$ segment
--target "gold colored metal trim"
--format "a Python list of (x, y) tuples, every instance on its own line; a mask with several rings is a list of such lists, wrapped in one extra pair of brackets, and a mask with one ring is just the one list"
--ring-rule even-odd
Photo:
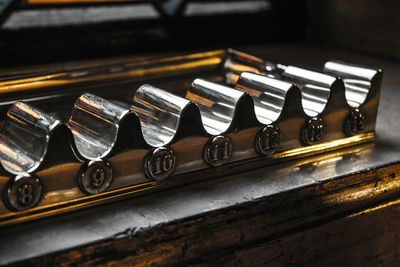
[[(0, 188), (6, 201), (0, 202), (0, 226), (44, 217), (184, 184), (278, 163), (373, 141), (382, 71), (339, 62), (330, 62), (324, 69), (346, 79), (294, 67), (270, 63), (231, 49), (157, 58), (125, 58), (38, 68), (30, 73), (26, 70), (14, 73), (8, 81), (6, 74), (0, 74), (0, 92), (3, 108), (12, 103), (2, 126), (0, 161), (4, 171), (0, 176)], [(18, 186), (18, 178), (25, 174), (36, 179), (38, 192), (45, 192), (36, 207), (16, 205), (19, 194), (12, 194)], [(112, 169), (107, 172), (108, 185), (103, 188), (83, 188), (81, 172), (95, 160), (97, 166), (108, 166)], [(209, 147), (209, 158), (225, 164), (210, 168), (204, 153), (206, 145), (216, 136), (229, 140), (233, 153), (223, 153), (226, 141)], [(275, 127), (280, 137), (272, 146), (267, 135), (259, 136), (260, 131), (269, 126)], [(355, 106), (363, 114), (362, 119), (350, 115)], [(86, 173), (86, 178), (102, 171), (97, 168)], [(150, 181), (156, 178), (161, 180), (168, 179), (168, 183)], [(161, 151), (169, 151), (168, 162), (165, 156)], [(321, 125), (317, 130), (312, 122), (316, 121)], [(356, 130), (346, 132), (346, 125)], [(263, 145), (264, 154), (256, 150)], [(15, 95), (24, 102), (15, 102)], [(303, 142), (305, 136), (313, 142)], [(153, 159), (144, 164), (151, 154)], [(160, 175), (161, 161), (164, 165)], [(154, 82), (158, 87), (147, 84)]]
[[(30, 210), (18, 212), (11, 212), (0, 216), (0, 226), (4, 226), (16, 223), (20, 223), (34, 219), (44, 218), (54, 215), (85, 208), (95, 206), (100, 204), (107, 203), (141, 194), (152, 192), (162, 189), (161, 184), (157, 182), (149, 182), (110, 191), (94, 195), (85, 196), (80, 198), (34, 208)], [(274, 163), (281, 162), (293, 159), (297, 159), (311, 155), (315, 155), (327, 152), (373, 141), (375, 137), (375, 133), (371, 132), (337, 140), (330, 141), (311, 146), (293, 149), (274, 154), (270, 157), (265, 157), (258, 160), (264, 161), (266, 166)], [(185, 178), (184, 184), (190, 183), (190, 179)], [(230, 164), (228, 164), (228, 169)]]

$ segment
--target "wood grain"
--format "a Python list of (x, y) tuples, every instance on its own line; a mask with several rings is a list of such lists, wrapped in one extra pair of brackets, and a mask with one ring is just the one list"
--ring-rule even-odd
[[(227, 266), (236, 265), (242, 260), (246, 266), (260, 266), (265, 262), (301, 265), (309, 263), (319, 263), (315, 257), (324, 256), (319, 261), (333, 265), (349, 259), (353, 262), (363, 255), (370, 257), (368, 246), (375, 246), (374, 242), (387, 242), (383, 245), (390, 246), (397, 235), (393, 232), (400, 227), (392, 229), (400, 220), (400, 216), (395, 216), (385, 209), (400, 209), (399, 201), (372, 209), (384, 201), (398, 198), (400, 190), (400, 163), (344, 177), (294, 191), (268, 197), (250, 204), (237, 205), (233, 208), (209, 213), (161, 225), (150, 230), (127, 229), (106, 240), (88, 245), (30, 260), (30, 265), (89, 265), (120, 265), (147, 266), (178, 264), (197, 264), (204, 263), (212, 265), (226, 264)], [(353, 246), (352, 238), (360, 255), (341, 257), (337, 254), (331, 254), (324, 250), (320, 252), (321, 248), (339, 246), (342, 250)], [(328, 238), (346, 230), (348, 234), (344, 240), (337, 238)], [(378, 219), (377, 227), (388, 221), (386, 228), (372, 227)], [(302, 256), (304, 247), (308, 247), (308, 254)], [(360, 234), (368, 228), (368, 235)], [(385, 235), (394, 236), (385, 241)], [(286, 249), (291, 249), (294, 251), (286, 253)], [(377, 211), (384, 215), (377, 216)], [(277, 257), (282, 252), (285, 256)]]

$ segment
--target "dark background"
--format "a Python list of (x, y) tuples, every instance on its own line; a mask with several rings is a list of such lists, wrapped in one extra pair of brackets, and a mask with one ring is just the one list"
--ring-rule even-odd
[(31, 6), (20, 0), (0, 0), (1, 21), (2, 25), (0, 32), (0, 68), (5, 68), (71, 60), (81, 60), (131, 54), (143, 54), (200, 50), (248, 45), (291, 43), (302, 43), (355, 50), (396, 60), (400, 59), (400, 39), (397, 33), (400, 25), (400, 2), (393, 0), (374, 1), (370, 0), (351, 1), (345, 0), (307, 0), (199, 1), (170, 0), (162, 1), (105, 5), (61, 5)]

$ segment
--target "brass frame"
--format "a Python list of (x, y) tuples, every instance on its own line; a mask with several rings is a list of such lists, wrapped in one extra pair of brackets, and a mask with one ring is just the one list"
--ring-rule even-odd
[[(124, 93), (126, 88), (151, 80), (156, 81), (168, 88), (177, 86), (176, 92), (181, 93), (193, 76), (200, 76), (218, 82), (224, 82), (227, 74), (231, 72), (233, 68), (227, 67), (227, 62), (232, 63), (232, 50), (219, 50), (207, 52), (163, 58), (121, 59), (99, 62), (89, 62), (81, 66), (73, 64), (63, 70), (61, 66), (53, 68), (59, 71), (52, 72), (45, 68), (39, 70), (32, 74), (21, 72), (15, 74), (21, 78), (0, 81), (0, 94), (5, 99), (9, 98), (11, 103), (15, 93), (21, 94), (23, 100), (35, 104), (49, 98), (53, 94), (57, 95), (54, 101), (62, 101), (66, 98), (75, 97), (88, 89), (97, 92), (105, 92), (114, 86), (121, 87), (118, 92)], [(60, 165), (52, 166), (51, 162), (40, 167), (37, 172), (38, 176), (51, 183), (45, 186), (50, 189), (57, 187), (59, 183), (67, 183), (65, 188), (56, 192), (49, 191), (41, 205), (29, 210), (14, 212), (9, 212), (0, 203), (0, 226), (36, 219), (96, 205), (136, 195), (153, 192), (181, 184), (186, 184), (194, 181), (208, 179), (251, 168), (269, 165), (288, 160), (300, 158), (373, 141), (375, 137), (374, 129), (379, 95), (379, 87), (366, 105), (367, 110), (371, 117), (365, 132), (346, 138), (344, 133), (335, 133), (336, 138), (324, 140), (320, 143), (309, 146), (299, 146), (297, 140), (296, 147), (284, 150), (280, 150), (268, 156), (253, 156), (248, 159), (241, 159), (220, 167), (203, 169), (187, 173), (179, 173), (171, 178), (168, 184), (155, 181), (151, 182), (144, 180), (137, 184), (112, 188), (108, 191), (94, 195), (87, 196), (78, 189), (75, 180), (65, 181), (65, 177), (58, 177), (60, 173), (69, 174), (69, 178), (76, 177), (83, 163), (73, 161)], [(119, 166), (127, 166), (131, 164), (133, 154), (138, 159), (142, 159), (147, 152), (147, 148), (120, 157)], [(5, 186), (10, 178), (6, 173), (0, 177), (0, 191), (4, 191)], [(345, 109), (339, 105), (338, 114), (346, 115), (350, 109)], [(279, 121), (285, 124), (285, 116)], [(252, 71), (261, 72), (251, 67)], [(36, 96), (40, 91), (40, 97)]]

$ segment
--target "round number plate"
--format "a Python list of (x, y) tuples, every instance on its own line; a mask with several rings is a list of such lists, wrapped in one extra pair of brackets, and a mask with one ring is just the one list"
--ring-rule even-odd
[(351, 111), (345, 121), (344, 128), (345, 133), (349, 136), (354, 136), (352, 135), (358, 134), (364, 131), (365, 125), (365, 117), (358, 108), (356, 108)]
[(210, 138), (205, 147), (204, 152), (204, 159), (206, 163), (212, 166), (220, 166), (226, 163), (231, 159), (232, 153), (232, 144), (231, 139), (225, 136), (215, 136), (211, 138)]
[(43, 187), (41, 182), (39, 178), (34, 176), (16, 176), (13, 180), (9, 182), (5, 189), (4, 194), (5, 202), (7, 206), (10, 210), (19, 211), (26, 210), (34, 207), (38, 204), (41, 199), (43, 191)]
[(322, 137), (323, 137), (324, 129), (325, 128), (323, 122), (320, 118), (312, 118), (308, 121), (307, 121), (303, 128), (302, 138), (304, 143), (307, 145), (312, 145), (317, 143), (321, 141)]
[(165, 179), (171, 175), (175, 169), (176, 162), (176, 158), (175, 154), (173, 150), (165, 147), (159, 147), (150, 152), (145, 158), (144, 167), (146, 176), (152, 180), (161, 181)]
[(83, 165), (78, 178), (80, 187), (83, 192), (89, 194), (97, 194), (105, 191), (110, 185), (112, 181), (113, 177), (113, 170), (110, 163), (105, 161), (92, 161)]
[(279, 145), (281, 136), (280, 131), (278, 127), (273, 125), (268, 125), (260, 130), (257, 134), (255, 140), (256, 150), (259, 154), (264, 155), (268, 155), (273, 153)]

